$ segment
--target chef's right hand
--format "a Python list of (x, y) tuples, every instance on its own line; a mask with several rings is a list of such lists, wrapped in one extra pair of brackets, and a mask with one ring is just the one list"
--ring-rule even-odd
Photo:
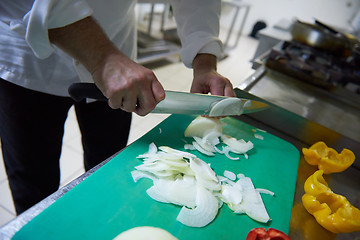
[(105, 96), (109, 99), (108, 103), (110, 107), (115, 109), (119, 108), (128, 112), (134, 112), (140, 116), (144, 116), (152, 111), (158, 103), (165, 98), (165, 93), (162, 86), (152, 71), (136, 63), (120, 52), (117, 51), (112, 54), (110, 54), (103, 60), (101, 64), (96, 67), (92, 74), (95, 83)]
[(95, 83), (102, 92), (109, 100), (109, 106), (113, 108), (120, 108), (125, 111), (130, 112), (134, 112), (141, 116), (145, 115), (152, 111), (159, 102), (165, 98), (165, 93), (163, 88), (152, 71), (134, 62), (116, 48), (102, 29), (92, 17), (87, 17), (71, 24), (58, 28), (48, 29), (50, 42), (56, 45), (75, 59), (84, 65), (87, 70), (92, 74)]

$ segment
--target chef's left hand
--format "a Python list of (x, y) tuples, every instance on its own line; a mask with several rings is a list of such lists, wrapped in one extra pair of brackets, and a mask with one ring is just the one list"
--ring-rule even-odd
[(201, 93), (206, 94), (210, 92), (213, 95), (218, 95), (225, 96), (234, 97), (236, 96), (231, 83), (229, 79), (219, 74), (216, 67), (217, 61), (215, 56), (210, 54), (198, 54), (193, 61), (193, 67), (194, 77), (190, 92), (195, 93)]

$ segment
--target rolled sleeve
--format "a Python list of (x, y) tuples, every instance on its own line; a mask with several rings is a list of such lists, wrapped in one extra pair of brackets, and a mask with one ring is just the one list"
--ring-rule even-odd
[(218, 37), (219, 33), (219, 23), (221, 8), (221, 0), (172, 0), (171, 3), (173, 6), (175, 17), (178, 28), (178, 34), (182, 43), (181, 58), (185, 66), (191, 68), (193, 60), (198, 53), (205, 53), (212, 54), (219, 58), (223, 57), (223, 46), (221, 41)]
[(26, 29), (26, 33), (25, 38), (27, 42), (36, 56), (41, 59), (47, 58), (49, 56), (53, 53), (55, 49), (50, 42), (48, 35), (48, 29), (62, 27), (80, 20), (91, 15), (93, 11), (85, 1), (81, 0), (35, 0), (31, 10), (24, 16), (24, 22)]

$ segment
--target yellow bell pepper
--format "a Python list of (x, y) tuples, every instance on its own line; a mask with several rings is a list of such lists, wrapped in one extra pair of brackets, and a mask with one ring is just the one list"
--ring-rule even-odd
[(323, 177), (323, 170), (318, 170), (305, 181), (304, 189), (305, 193), (302, 198), (303, 205), (308, 212), (313, 215), (319, 224), (328, 230), (334, 233), (347, 233), (356, 231), (360, 231), (360, 210), (355, 207), (343, 196), (335, 193), (331, 190)]
[(341, 153), (339, 153), (334, 149), (327, 146), (324, 142), (321, 141), (316, 143), (309, 148), (303, 148), (302, 151), (304, 155), (305, 161), (311, 165), (318, 165), (318, 168), (324, 171), (325, 175), (326, 174), (337, 172), (341, 172), (345, 170), (352, 165), (355, 160), (355, 156), (353, 152), (347, 149), (343, 149)]

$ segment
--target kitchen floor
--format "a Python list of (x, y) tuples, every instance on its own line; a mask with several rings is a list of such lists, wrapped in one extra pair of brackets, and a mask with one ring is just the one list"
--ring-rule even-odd
[[(82, 154), (81, 137), (73, 109), (71, 109), (65, 125), (65, 132), (62, 152), (60, 161), (61, 169), (61, 186), (63, 186), (84, 172), (82, 160)], [(230, 51), (228, 57), (219, 62), (218, 67), (218, 72), (230, 79), (235, 87), (253, 72), (250, 61), (255, 53), (258, 41), (246, 36), (242, 36), (237, 47)], [(185, 68), (183, 64), (179, 62), (165, 64), (161, 66), (158, 64), (150, 64), (148, 67), (152, 69), (166, 90), (189, 91), (192, 79), (192, 70)], [(15, 217), (15, 211), (8, 185), (7, 177), (2, 159), (2, 154), (0, 154), (0, 227)], [(129, 144), (140, 137), (166, 118), (169, 115), (161, 114), (150, 114), (144, 117), (133, 115), (133, 119), (129, 139)]]

